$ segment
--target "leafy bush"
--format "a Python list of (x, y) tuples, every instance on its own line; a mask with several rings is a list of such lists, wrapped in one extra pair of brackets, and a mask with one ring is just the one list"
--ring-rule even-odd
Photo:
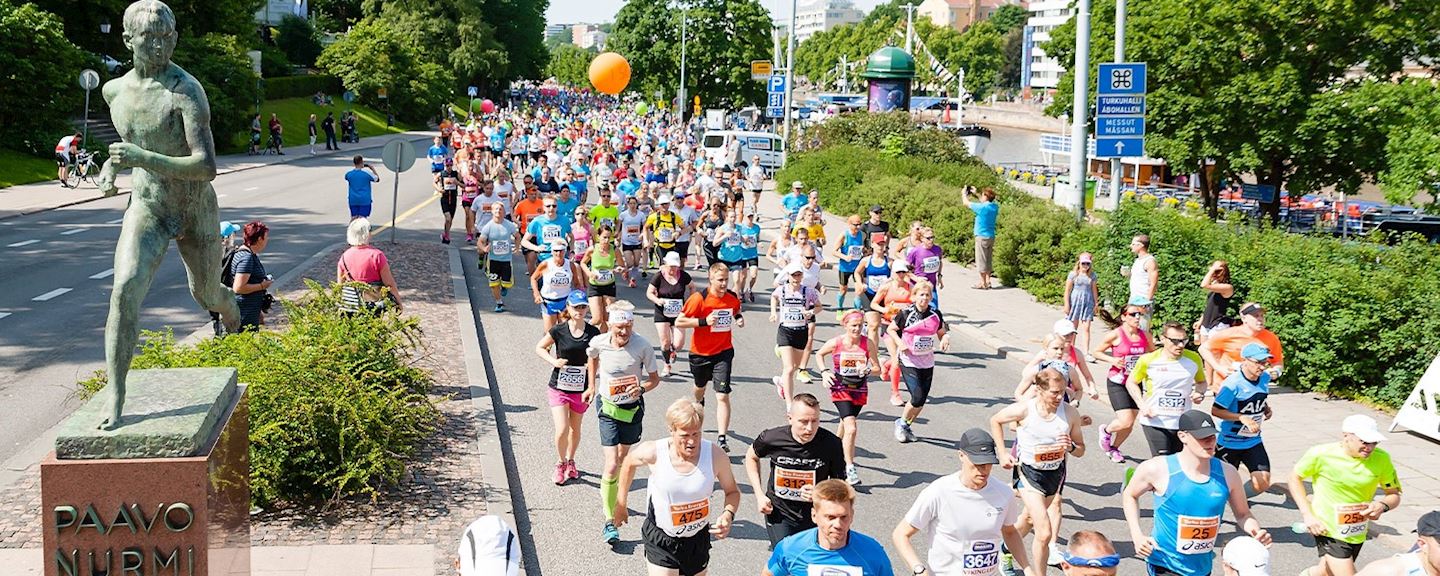
[(889, 157), (911, 156), (937, 163), (959, 163), (983, 165), (979, 160), (973, 157), (962, 139), (953, 133), (930, 126), (925, 126), (915, 123), (906, 112), (898, 111), (880, 114), (865, 112), (846, 113), (830, 119), (806, 132), (805, 137), (816, 141), (821, 149), (843, 145), (851, 145), (873, 150), (884, 150)]
[(1398, 406), (1440, 350), (1440, 248), (1414, 239), (1390, 246), (1292, 234), (1283, 231), (1213, 223), (1170, 210), (1125, 201), (1109, 220), (1100, 244), (1094, 245), (1102, 299), (1122, 302), (1128, 287), (1118, 268), (1133, 259), (1128, 250), (1129, 239), (1136, 233), (1148, 233), (1160, 268), (1156, 318), (1191, 324), (1201, 313), (1205, 295), (1198, 285), (1212, 260), (1223, 259), (1230, 263), (1236, 292), (1233, 302), (1256, 301), (1267, 307), (1266, 324), (1284, 343), (1286, 371), (1283, 383), (1318, 392), (1363, 399), (1387, 406)]
[[(132, 369), (230, 366), (238, 368), (240, 381), (249, 385), (252, 499), (264, 507), (276, 502), (334, 499), (361, 494), (376, 496), (381, 485), (397, 483), (418, 443), (435, 431), (440, 415), (427, 396), (432, 383), (428, 374), (413, 364), (421, 350), (419, 321), (390, 312), (379, 316), (339, 314), (339, 285), (327, 288), (309, 281), (309, 292), (299, 302), (283, 302), (288, 323), (282, 330), (234, 334), (221, 339), (208, 339), (192, 347), (177, 345), (171, 333), (146, 332), (143, 348), (132, 364)], [(96, 392), (106, 384), (103, 372), (81, 384), (83, 389)]]
[(275, 46), (265, 45), (260, 46), (261, 56), (261, 60), (262, 74), (264, 78), (282, 77), (290, 75), (294, 73), (292, 64), (285, 52)]
[(265, 99), (270, 100), (304, 97), (309, 98), (317, 92), (323, 92), (337, 100), (343, 91), (340, 80), (334, 76), (316, 74), (314, 75), (288, 76), (271, 78), (267, 78), (264, 85)]
[(1022, 288), (1043, 302), (1059, 304), (1062, 300), (1066, 273), (1072, 269), (1076, 254), (1064, 240), (1079, 233), (1081, 226), (1072, 213), (1053, 204), (1036, 202), (1020, 206), (1002, 207), (997, 218), (997, 232), (993, 254), (993, 270), (1003, 284)]

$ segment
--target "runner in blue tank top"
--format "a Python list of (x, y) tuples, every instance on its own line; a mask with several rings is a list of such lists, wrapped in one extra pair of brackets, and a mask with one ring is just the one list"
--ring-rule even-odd
[[(1227, 501), (1238, 525), (1248, 534), (1268, 546), (1272, 539), (1251, 514), (1239, 475), (1234, 467), (1215, 457), (1217, 442), (1217, 430), (1209, 415), (1197, 410), (1190, 410), (1181, 415), (1178, 434), (1184, 449), (1175, 454), (1153, 458), (1141, 464), (1123, 493), (1123, 508), (1138, 556), (1145, 559), (1150, 576), (1204, 576), (1212, 573), (1215, 545)], [(1139, 497), (1150, 492), (1155, 494), (1153, 536), (1147, 536), (1140, 523)]]
[(860, 215), (851, 215), (847, 222), (848, 227), (839, 242), (835, 243), (831, 250), (831, 255), (837, 259), (838, 280), (840, 289), (837, 296), (837, 310), (844, 310), (846, 294), (850, 291), (850, 281), (855, 275), (864, 257), (865, 239), (864, 234), (860, 228), (862, 221)]

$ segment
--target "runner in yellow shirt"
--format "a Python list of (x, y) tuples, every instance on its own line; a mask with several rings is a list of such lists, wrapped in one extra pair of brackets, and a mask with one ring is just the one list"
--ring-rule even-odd
[[(1347, 417), (1342, 424), (1342, 439), (1338, 442), (1319, 445), (1308, 450), (1296, 464), (1289, 483), (1289, 491), (1301, 513), (1305, 527), (1315, 538), (1319, 564), (1301, 572), (1301, 576), (1353, 576), (1356, 571), (1356, 559), (1366, 539), (1370, 522), (1400, 505), (1401, 487), (1389, 454), (1376, 445), (1385, 438), (1372, 417), (1358, 414)], [(1312, 482), (1314, 494), (1307, 493), (1305, 480)], [(1377, 489), (1382, 492), (1376, 499)]]

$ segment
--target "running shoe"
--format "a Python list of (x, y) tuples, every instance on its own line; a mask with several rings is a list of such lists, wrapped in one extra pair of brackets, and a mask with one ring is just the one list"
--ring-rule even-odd
[(1007, 551), (1003, 551), (1001, 557), (1001, 570), (1003, 575), (1010, 576), (1016, 574), (1017, 572), (1015, 568), (1014, 557)]
[(580, 474), (574, 460), (571, 459), (566, 461), (566, 474), (569, 479), (580, 479)]
[(441, 243), (445, 244), (450, 244), (450, 237), (448, 233), (442, 233)]
[(566, 463), (562, 461), (557, 463), (555, 466), (554, 477), (554, 483), (557, 485), (564, 485), (567, 479), (567, 470)]
[(505, 309), (502, 303), (496, 303), (493, 310), (495, 312), (501, 312)]
[(1049, 554), (1047, 562), (1048, 566), (1060, 566), (1063, 557), (1061, 548), (1056, 543), (1052, 542), (1049, 546)]
[(1096, 361), (1095, 357), (1091, 354), (1087, 353), (1085, 355), (1085, 359), (1087, 363), (1095, 363)]
[(908, 423), (903, 422), (901, 418), (903, 428), (904, 440), (901, 441), (904, 443), (910, 443), (915, 442), (917, 438), (913, 431), (912, 426)]
[(905, 402), (898, 391), (896, 391), (891, 393), (890, 402), (891, 404), (898, 407), (905, 405)]
[(467, 233), (467, 244), (473, 244), (474, 242), (474, 234), (472, 233)]
[(731, 452), (726, 435), (718, 435), (717, 442), (722, 451), (728, 454)]
[(664, 366), (660, 374), (661, 377), (668, 377), (672, 374), (672, 370), (671, 365), (667, 363)]
[(1108, 424), (1103, 424), (1099, 426), (1098, 433), (1099, 443), (1101, 451), (1108, 454), (1116, 449), (1113, 446), (1113, 435), (1107, 428)]
[(602, 530), (602, 537), (605, 543), (613, 545), (620, 541), (620, 537), (619, 532), (612, 522), (607, 521)]
[(903, 443), (907, 442), (905, 431), (905, 424), (903, 418), (897, 418), (894, 422), (894, 426), (893, 435), (896, 441)]
[(815, 374), (805, 367), (797, 370), (796, 374), (798, 379), (803, 382), (808, 383), (814, 381), (816, 377)]
[(754, 303), (756, 300), (755, 294), (753, 290), (752, 291), (748, 291), (749, 302)]
[(1107, 454), (1113, 462), (1119, 464), (1124, 463), (1125, 459), (1124, 455), (1120, 450), (1112, 448)]
[(846, 466), (846, 482), (852, 486), (860, 485), (861, 481), (858, 475), (858, 471), (856, 466), (852, 464)]

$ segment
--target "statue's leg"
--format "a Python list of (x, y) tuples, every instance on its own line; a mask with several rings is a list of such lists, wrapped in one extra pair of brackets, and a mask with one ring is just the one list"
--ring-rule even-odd
[(155, 219), (148, 209), (132, 201), (124, 221), (115, 253), (113, 287), (105, 334), (106, 360), (110, 392), (108, 418), (100, 425), (107, 430), (120, 427), (123, 409), (128, 371), (135, 352), (139, 334), (138, 316), (141, 305), (167, 248), (168, 238), (161, 232)]
[(219, 220), (216, 211), (207, 216), (202, 215), (191, 219), (187, 224), (185, 232), (176, 241), (187, 272), (189, 288), (192, 296), (199, 305), (209, 311), (218, 313), (227, 331), (234, 332), (239, 328), (240, 314), (233, 291), (222, 283), (220, 277), (223, 253), (218, 228), (207, 223)]

